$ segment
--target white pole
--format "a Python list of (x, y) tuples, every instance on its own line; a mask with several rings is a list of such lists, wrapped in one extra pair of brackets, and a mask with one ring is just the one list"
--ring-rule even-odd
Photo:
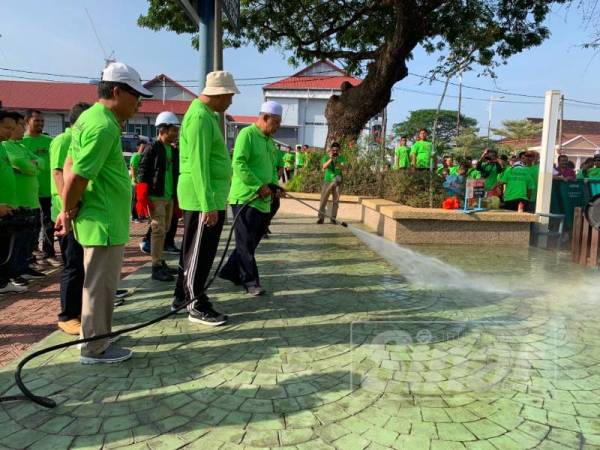
[[(552, 185), (553, 166), (556, 149), (557, 123), (558, 123), (560, 99), (561, 95), (560, 91), (550, 90), (545, 92), (545, 99), (544, 114), (542, 136), (540, 151), (540, 164), (536, 202), (536, 213), (549, 214), (550, 208)], [(547, 231), (549, 221), (547, 217), (541, 217), (537, 226), (540, 231)], [(539, 246), (545, 247), (548, 242), (546, 236), (540, 236), (538, 243)]]

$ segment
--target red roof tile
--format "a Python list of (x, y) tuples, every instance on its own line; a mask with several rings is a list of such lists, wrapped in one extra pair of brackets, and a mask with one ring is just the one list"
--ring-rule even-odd
[[(343, 82), (348, 82), (355, 86), (360, 84), (361, 80), (351, 76), (341, 69), (330, 62), (326, 61), (320, 61), (309, 66), (291, 76), (264, 86), (263, 89), (303, 89), (324, 90), (339, 90)], [(317, 64), (325, 64), (331, 67), (332, 71), (337, 71), (340, 75), (314, 75), (316, 74), (309, 75), (305, 74)]]
[(258, 116), (250, 115), (231, 115), (227, 114), (227, 119), (232, 122), (238, 123), (249, 124), (256, 122), (258, 118)]
[[(45, 111), (68, 111), (75, 103), (82, 102), (94, 103), (97, 99), (96, 84), (79, 83), (47, 82), (0, 80), (0, 99), (4, 109), (24, 109), (33, 108)], [(171, 111), (179, 115), (184, 115), (191, 101), (175, 100), (168, 100), (163, 103), (161, 100), (143, 100), (139, 112), (143, 114), (156, 114), (162, 111)]]

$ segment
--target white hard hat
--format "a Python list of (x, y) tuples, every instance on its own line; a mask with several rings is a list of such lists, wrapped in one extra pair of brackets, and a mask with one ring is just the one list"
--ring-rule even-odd
[(179, 120), (176, 115), (172, 112), (168, 111), (164, 111), (159, 114), (158, 115), (155, 122), (155, 127), (164, 126), (179, 126), (180, 124)]

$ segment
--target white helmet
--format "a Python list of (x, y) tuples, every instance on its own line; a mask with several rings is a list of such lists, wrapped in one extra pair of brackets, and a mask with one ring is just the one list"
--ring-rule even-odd
[(180, 124), (179, 120), (173, 112), (167, 111), (159, 113), (156, 119), (155, 124), (156, 127), (163, 126), (179, 126)]

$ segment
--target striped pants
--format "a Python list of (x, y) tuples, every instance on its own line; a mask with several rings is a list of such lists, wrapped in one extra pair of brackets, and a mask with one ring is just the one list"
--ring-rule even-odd
[(185, 300), (198, 299), (194, 307), (200, 311), (205, 307), (211, 306), (204, 292), (204, 287), (208, 278), (217, 250), (225, 218), (225, 211), (219, 211), (219, 218), (217, 223), (211, 227), (201, 224), (202, 213), (195, 211), (183, 211), (184, 227), (182, 250), (180, 257), (177, 281), (174, 294), (176, 298)]

